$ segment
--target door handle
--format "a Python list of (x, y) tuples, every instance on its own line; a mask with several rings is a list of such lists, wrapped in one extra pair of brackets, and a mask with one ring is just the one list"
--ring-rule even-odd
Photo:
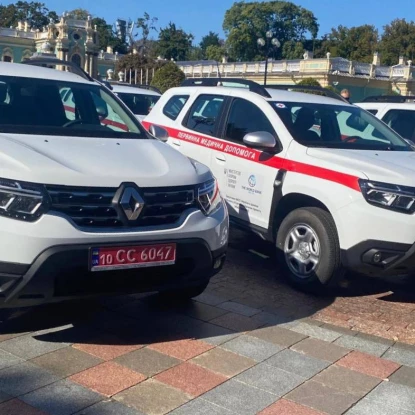
[(226, 156), (223, 154), (221, 153), (216, 155), (216, 160), (220, 162), (226, 162)]
[(177, 140), (173, 140), (172, 143), (174, 145), (180, 147), (181, 146), (181, 142)]

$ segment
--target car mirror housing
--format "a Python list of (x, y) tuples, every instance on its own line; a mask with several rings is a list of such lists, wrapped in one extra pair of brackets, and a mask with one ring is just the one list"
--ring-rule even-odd
[(161, 141), (165, 142), (168, 140), (169, 136), (168, 131), (163, 128), (159, 126), (155, 125), (151, 125), (149, 130), (150, 134)]
[(268, 132), (264, 131), (257, 131), (259, 132), (254, 132), (246, 134), (243, 139), (244, 144), (250, 147), (260, 149), (276, 149), (277, 145), (277, 141), (273, 135)]

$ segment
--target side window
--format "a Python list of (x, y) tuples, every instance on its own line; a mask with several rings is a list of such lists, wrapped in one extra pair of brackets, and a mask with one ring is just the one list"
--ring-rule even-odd
[(252, 132), (265, 131), (275, 136), (275, 131), (270, 122), (263, 112), (255, 105), (250, 102), (243, 99), (235, 99), (232, 103), (226, 127), (226, 139), (242, 142), (245, 135)]
[(372, 115), (376, 115), (378, 112), (378, 110), (374, 109), (368, 109), (367, 111), (371, 113)]
[(112, 108), (106, 103), (102, 97), (94, 92), (91, 92), (92, 97), (96, 112), (98, 116), (101, 125), (110, 128), (115, 131), (129, 131), (127, 126), (116, 112), (114, 112)]
[(415, 140), (415, 110), (389, 110), (385, 115), (382, 120), (390, 127), (394, 130), (402, 137), (411, 140)]
[(178, 95), (170, 98), (163, 108), (163, 114), (167, 116), (169, 118), (175, 121), (186, 103), (189, 97), (189, 95)]
[(70, 88), (64, 87), (65, 88), (60, 88), (59, 92), (61, 97), (65, 112), (66, 117), (68, 121), (72, 121), (75, 120), (75, 104), (72, 92)]
[(196, 131), (209, 135), (214, 135), (216, 126), (220, 116), (225, 97), (214, 95), (200, 95), (195, 101), (192, 106), (188, 117), (185, 122), (185, 126), (190, 129)]

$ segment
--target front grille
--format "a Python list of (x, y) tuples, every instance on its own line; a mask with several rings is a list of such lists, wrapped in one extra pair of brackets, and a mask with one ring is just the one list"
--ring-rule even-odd
[(68, 217), (78, 226), (84, 228), (105, 228), (140, 227), (173, 224), (178, 220), (184, 211), (196, 205), (194, 187), (163, 188), (140, 188), (139, 192), (144, 201), (144, 207), (137, 221), (129, 223), (123, 214), (120, 206), (113, 201), (118, 189), (111, 188), (71, 187), (47, 185), (46, 188), (51, 200), (51, 211), (58, 212)]

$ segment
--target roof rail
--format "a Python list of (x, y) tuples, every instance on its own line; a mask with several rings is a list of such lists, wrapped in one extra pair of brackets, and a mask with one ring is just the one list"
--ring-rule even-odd
[(85, 71), (73, 62), (66, 61), (55, 58), (46, 58), (38, 57), (34, 58), (25, 59), (22, 63), (23, 64), (44, 67), (61, 65), (59, 66), (66, 66), (72, 73), (76, 74), (89, 81), (94, 81), (94, 79)]
[(340, 95), (334, 92), (329, 89), (319, 86), (306, 86), (295, 84), (297, 85), (266, 85), (266, 88), (273, 89), (288, 90), (286, 91), (294, 90), (307, 92), (308, 91), (314, 91), (319, 92), (328, 97), (335, 99), (340, 100), (344, 102), (349, 103), (347, 100)]
[(215, 78), (191, 78), (184, 80), (181, 86), (193, 86), (197, 87), (199, 86), (210, 87), (225, 86), (222, 84), (226, 83), (239, 84), (239, 85), (248, 87), (251, 92), (254, 92), (262, 96), (267, 98), (271, 98), (271, 95), (267, 92), (265, 88), (259, 84), (253, 81), (239, 78)]
[(118, 81), (114, 82), (109, 82), (110, 84), (115, 85), (125, 86), (129, 87), (133, 87), (143, 89), (151, 90), (151, 91), (159, 93), (160, 95), (162, 94), (160, 90), (157, 88), (149, 85), (141, 84), (132, 84), (125, 82), (121, 82)]
[(409, 101), (410, 102), (415, 102), (415, 96), (389, 95), (391, 96), (385, 95), (381, 96), (371, 96), (364, 98), (362, 102), (369, 102), (376, 103), (374, 102), (389, 103), (405, 103)]

